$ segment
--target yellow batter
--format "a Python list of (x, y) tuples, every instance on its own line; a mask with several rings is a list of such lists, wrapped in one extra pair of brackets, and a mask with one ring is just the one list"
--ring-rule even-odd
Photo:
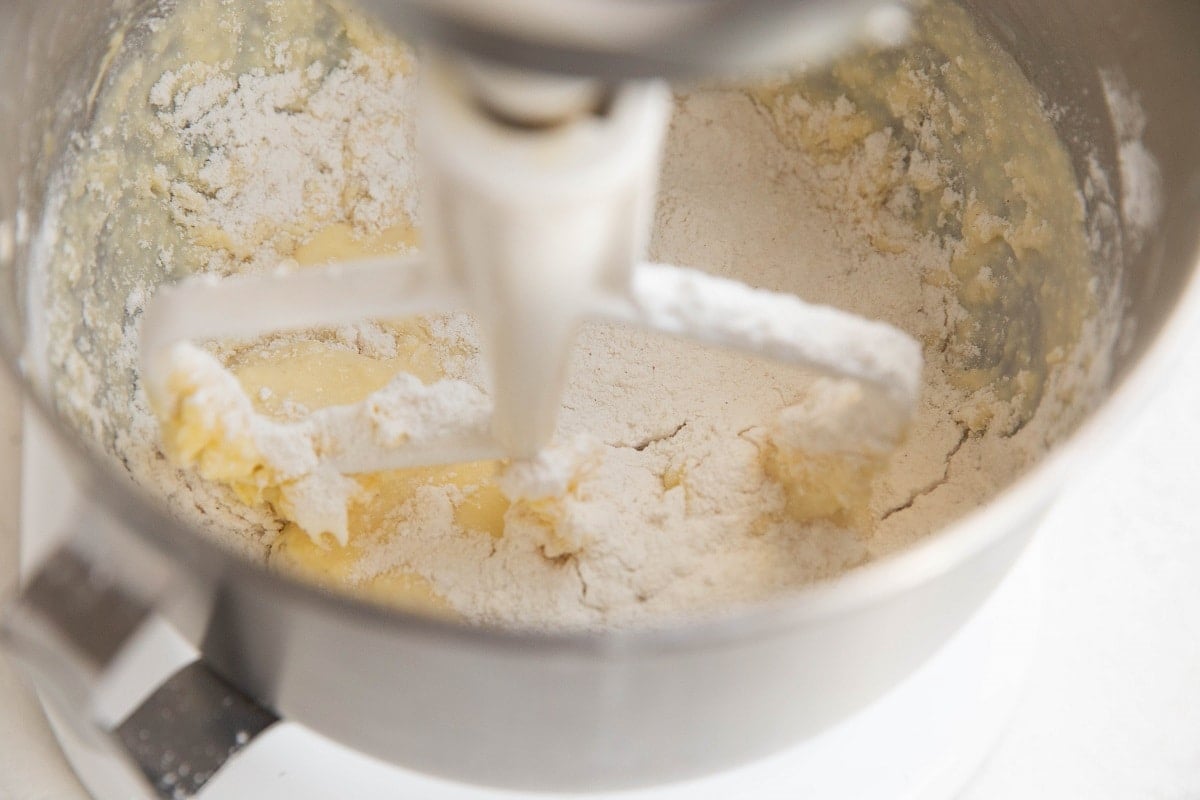
[[(287, 522), (273, 550), (272, 561), (333, 589), (351, 583), (351, 571), (372, 539), (387, 535), (386, 514), (410, 501), (418, 485), (458, 486), (462, 493), (455, 509), (455, 522), (465, 529), (496, 537), (503, 535), (504, 515), (510, 504), (493, 480), (502, 466), (493, 462), (410, 469), (357, 476), (362, 491), (349, 507), (349, 540), (340, 543), (332, 530), (304, 530), (296, 521), (294, 501), (305, 488), (274, 473), (248, 434), (231, 436), (205, 406), (212, 398), (185, 368), (169, 376), (167, 397), (155, 398), (168, 453), (180, 463), (195, 467), (205, 478), (231, 485), (247, 503), (266, 503)], [(446, 377), (426, 323), (416, 320), (389, 325), (403, 343), (393, 358), (374, 358), (312, 340), (246, 348), (228, 366), (259, 413), (281, 420), (333, 406), (358, 403), (385, 386), (399, 372), (411, 374), (428, 384)], [(395, 226), (374, 237), (359, 237), (348, 225), (338, 224), (321, 231), (295, 250), (292, 258), (302, 266), (405, 253), (415, 245), (418, 237), (411, 226)], [(449, 608), (421, 575), (406, 571), (395, 571), (355, 583), (364, 595), (428, 612), (449, 613)]]

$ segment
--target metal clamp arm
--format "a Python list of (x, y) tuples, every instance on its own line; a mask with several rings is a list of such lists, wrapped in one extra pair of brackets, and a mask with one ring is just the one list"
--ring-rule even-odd
[[(25, 672), (57, 720), (64, 721), (89, 744), (122, 760), (130, 787), (146, 797), (179, 798), (195, 795), (223, 764), (279, 718), (212, 671), (185, 643), (168, 641), (179, 635), (163, 623), (156, 610), (173, 604), (175, 622), (200, 621), (208, 593), (144, 545), (128, 546), (129, 533), (112, 535), (114, 526), (102, 523), (62, 545), (46, 559), (0, 615), (0, 644)], [(107, 556), (120, 551), (120, 562)], [(174, 649), (164, 657), (164, 647)]]

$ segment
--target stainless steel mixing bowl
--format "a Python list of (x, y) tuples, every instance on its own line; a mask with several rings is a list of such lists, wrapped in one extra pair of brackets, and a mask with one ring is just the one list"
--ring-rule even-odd
[[(153, 775), (154, 768), (122, 732), (88, 722), (81, 701), (123, 664), (120, 654), (151, 608), (164, 609), (201, 643), (205, 661), (178, 679), (208, 727), (184, 712), (162, 735), (174, 746), (201, 743), (221, 760), (251, 734), (279, 713), (355, 748), (412, 768), (479, 783), (539, 789), (590, 789), (647, 784), (698, 775), (763, 756), (832, 725), (872, 701), (916, 668), (976, 610), (1020, 555), (1049, 501), (1087, 452), (1120, 426), (1166, 371), (1184, 319), (1200, 312), (1196, 274), (1200, 224), (1200, 5), (1190, 0), (974, 0), (966, 3), (985, 29), (1003, 44), (1060, 113), (1057, 122), (1083, 176), (1093, 146), (1112, 175), (1119, 175), (1118, 149), (1097, 70), (1122, 72), (1148, 114), (1143, 142), (1162, 168), (1165, 211), (1147, 247), (1119, 259), (1130, 331), (1119, 357), (1113, 395), (1073, 438), (994, 501), (910, 551), (770, 607), (728, 619), (654, 631), (573, 635), (531, 635), (476, 629), (389, 611), (321, 592), (242, 562), (176, 522), (75, 438), (22, 368), (30, 310), (23, 306), (30, 252), (49, 172), (69, 132), (87, 115), (88, 90), (105, 57), (113, 15), (137, 10), (131, 1), (5, 0), (0, 5), (0, 335), (6, 364), (24, 376), (28, 394), (66, 442), (96, 507), (84, 531), (48, 561), (7, 615), (7, 639), (44, 687), (68, 699), (69, 711)], [(88, 562), (108, 557), (110, 568), (97, 572)]]

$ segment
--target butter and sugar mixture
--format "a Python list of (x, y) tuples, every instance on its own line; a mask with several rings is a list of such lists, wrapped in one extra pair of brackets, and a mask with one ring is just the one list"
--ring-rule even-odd
[(914, 42), (898, 52), (851, 54), (825, 71), (749, 87), (696, 89), (676, 97), (650, 255), (890, 322), (922, 340), (927, 363), (921, 406), (907, 433), (880, 416), (860, 387), (737, 355), (601, 324), (580, 331), (555, 443), (533, 463), (485, 462), (357, 475), (295, 475), (296, 448), (279, 431), (307, 419), (319, 435), (335, 435), (339, 410), (387, 386), (440, 415), (466, 414), (488, 393), (473, 321), (462, 314), (387, 321), (210, 344), (174, 376), (169, 397), (148, 399), (136, 371), (139, 313), (157, 284), (200, 272), (224, 275), (419, 250), (421, 222), (411, 94), (420, 69), (414, 53), (335, 2), (196, 0), (163, 6), (127, 30), (56, 200), (59, 230), (47, 299), (52, 331), (50, 350), (60, 404), (136, 478), (164, 496), (177, 512), (248, 556), (339, 591), (480, 623), (559, 628), (648, 624), (765, 601), (902, 549), (986, 501), (1073, 425), (1106, 379), (1109, 288), (1095, 278), (1070, 161), (1032, 87), (955, 5), (935, 3), (922, 13)]

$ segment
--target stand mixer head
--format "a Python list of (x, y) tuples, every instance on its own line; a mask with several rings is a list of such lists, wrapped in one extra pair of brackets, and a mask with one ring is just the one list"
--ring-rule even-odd
[[(160, 417), (174, 414), (198, 371), (211, 373), (225, 404), (251, 416), (249, 399), (193, 341), (466, 309), (477, 317), (490, 367), (491, 397), (468, 397), (473, 412), (446, 419), (446, 404), (466, 391), (461, 382), (443, 381), (425, 389), (404, 375), (356, 407), (333, 410), (339, 435), (313, 446), (314, 461), (343, 473), (495, 458), (532, 459), (551, 441), (575, 332), (588, 318), (632, 325), (870, 384), (896, 419), (907, 420), (916, 405), (922, 361), (919, 343), (891, 326), (675, 266), (645, 263), (661, 150), (670, 114), (671, 93), (662, 81), (633, 77), (649, 67), (656, 45), (670, 58), (656, 66), (663, 72), (724, 71), (755, 65), (781, 47), (813, 64), (864, 37), (885, 38), (903, 30), (903, 9), (881, 3), (799, 3), (787, 10), (811, 20), (809, 26), (773, 25), (786, 35), (762, 39), (767, 8), (715, 2), (692, 7), (580, 2), (581, 15), (611, 14), (609, 29), (598, 40), (555, 6), (534, 2), (519, 6), (515, 15), (530, 15), (527, 26), (499, 25), (498, 34), (560, 35), (561, 45), (522, 50), (523, 67), (490, 60), (496, 47), (469, 37), (463, 25), (490, 17), (486, 5), (367, 4), (388, 23), (408, 24), (447, 45), (425, 63), (419, 128), (425, 177), (424, 230), (428, 244), (421, 255), (219, 280), (206, 276), (160, 290), (144, 313), (141, 369)], [(623, 45), (615, 25), (641, 19), (656, 34)], [(579, 56), (573, 67), (603, 71), (587, 78), (557, 71), (566, 52)]]

